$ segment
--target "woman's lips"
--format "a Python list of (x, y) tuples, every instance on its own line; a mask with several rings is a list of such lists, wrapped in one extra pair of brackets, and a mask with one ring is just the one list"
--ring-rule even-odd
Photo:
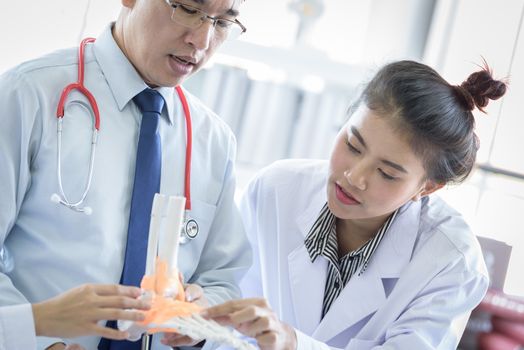
[(336, 196), (338, 200), (342, 203), (346, 205), (356, 205), (361, 203), (357, 200), (347, 192), (342, 189), (342, 187), (337, 184), (335, 184), (336, 190)]

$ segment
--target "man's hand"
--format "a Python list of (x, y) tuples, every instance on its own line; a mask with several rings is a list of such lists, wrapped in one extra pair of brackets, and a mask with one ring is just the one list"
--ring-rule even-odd
[[(141, 321), (146, 317), (143, 313), (135, 310), (148, 310), (151, 302), (137, 299), (141, 292), (140, 288), (115, 285), (108, 285), (88, 284), (73, 289), (52, 299), (32, 305), (36, 334), (38, 336), (69, 338), (87, 335), (95, 335), (111, 339), (127, 339), (128, 333), (99, 325), (98, 322), (102, 320), (120, 320)], [(48, 349), (64, 349), (66, 345), (59, 343), (52, 346), (63, 346)]]
[(46, 350), (85, 350), (85, 348), (78, 344), (72, 344), (66, 345), (63, 343), (56, 343), (46, 348)]

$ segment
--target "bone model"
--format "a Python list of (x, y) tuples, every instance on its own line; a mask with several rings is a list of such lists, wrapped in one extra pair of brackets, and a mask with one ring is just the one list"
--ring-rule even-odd
[(155, 194), (153, 202), (149, 232), (145, 274), (141, 283), (141, 287), (144, 291), (143, 298), (150, 298), (152, 303), (151, 309), (147, 311), (145, 320), (141, 322), (118, 321), (118, 329), (130, 332), (128, 340), (135, 341), (141, 338), (143, 333), (174, 332), (188, 336), (194, 339), (205, 339), (241, 350), (255, 350), (257, 347), (240, 338), (236, 332), (220, 325), (214, 321), (205, 319), (199, 315), (202, 307), (186, 301), (183, 285), (179, 277), (177, 266), (178, 252), (180, 232), (183, 222), (185, 203), (185, 197)]

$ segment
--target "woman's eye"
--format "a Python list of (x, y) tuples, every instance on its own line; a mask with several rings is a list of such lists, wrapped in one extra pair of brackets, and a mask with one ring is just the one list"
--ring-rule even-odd
[(394, 180), (397, 178), (395, 177), (394, 177), (390, 175), (389, 175), (382, 170), (383, 169), (378, 169), (382, 177), (387, 180)]
[(188, 14), (196, 14), (198, 11), (195, 9), (188, 7), (184, 5), (179, 4), (178, 7), (183, 11)]
[(356, 154), (360, 154), (361, 152), (348, 141), (346, 139), (346, 144), (348, 148), (351, 152)]

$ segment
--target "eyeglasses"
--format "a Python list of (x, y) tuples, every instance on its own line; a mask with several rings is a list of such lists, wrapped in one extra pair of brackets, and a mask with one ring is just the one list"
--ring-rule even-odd
[(170, 0), (164, 0), (172, 9), (171, 19), (176, 23), (177, 23), (188, 28), (195, 29), (201, 26), (206, 21), (211, 21), (216, 35), (223, 40), (233, 40), (237, 38), (247, 30), (245, 26), (240, 23), (237, 19), (233, 20), (222, 18), (213, 17), (204, 12), (200, 9), (178, 2)]

